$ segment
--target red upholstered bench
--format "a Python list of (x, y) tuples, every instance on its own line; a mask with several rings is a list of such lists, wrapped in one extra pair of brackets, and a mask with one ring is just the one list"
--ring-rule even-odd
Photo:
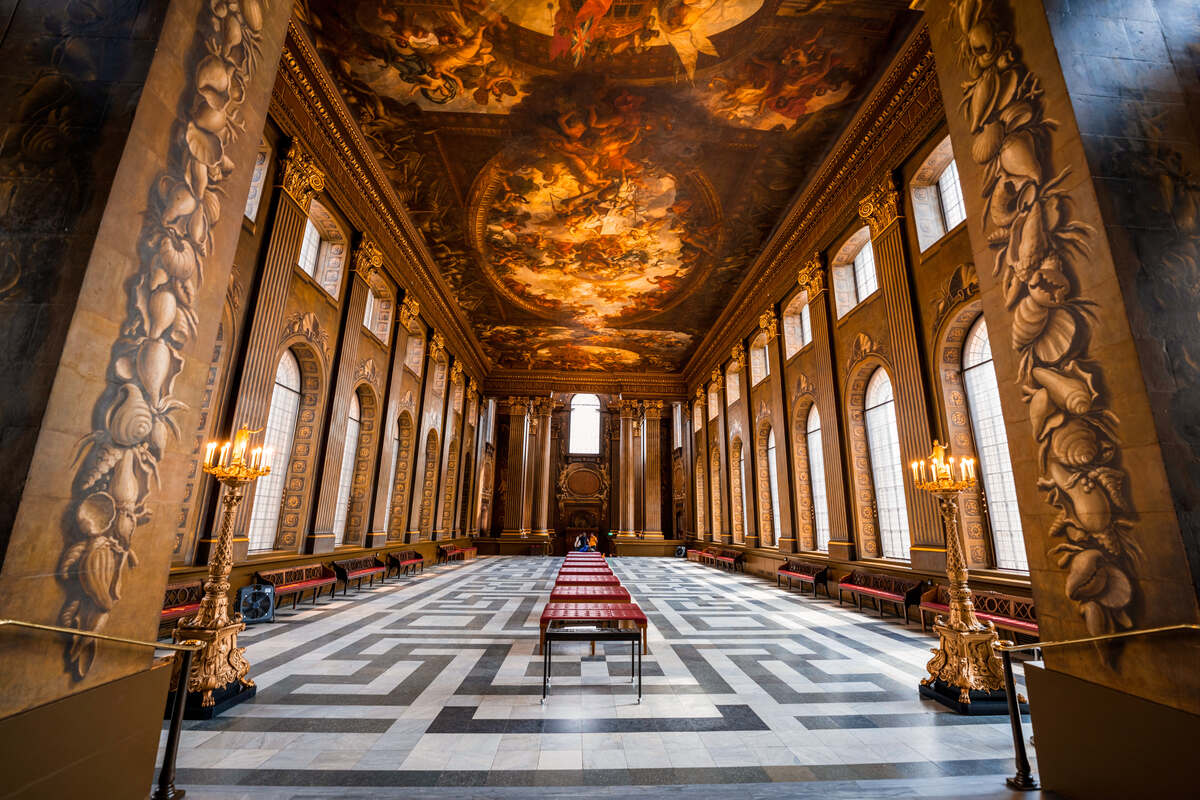
[(801, 586), (801, 594), (805, 584), (812, 586), (814, 599), (817, 593), (817, 586), (825, 587), (826, 595), (830, 597), (828, 586), (829, 570), (828, 565), (816, 562), (788, 560), (777, 569), (777, 586), (781, 586), (783, 581), (787, 581), (788, 588), (791, 589), (793, 581), (798, 581)]
[(621, 585), (619, 580), (614, 574), (568, 574), (564, 575), (560, 573), (556, 579), (556, 585)]
[(347, 594), (350, 581), (356, 581), (356, 592), (361, 588), (361, 580), (369, 578), (371, 587), (377, 575), (383, 582), (386, 572), (386, 568), (375, 556), (333, 561), (332, 566), (335, 576), (343, 582), (343, 596)]
[(274, 570), (260, 571), (255, 573), (255, 581), (259, 583), (268, 583), (274, 586), (276, 605), (281, 597), (292, 596), (293, 608), (306, 591), (312, 591), (312, 601), (314, 605), (326, 586), (330, 587), (330, 597), (333, 597), (336, 590), (337, 576), (328, 566), (319, 563)]
[(727, 550), (721, 550), (715, 552), (713, 556), (713, 562), (715, 566), (731, 571), (736, 571), (740, 568), (744, 573), (744, 554), (740, 552)]
[(443, 563), (453, 560), (469, 560), (475, 558), (477, 554), (477, 548), (473, 546), (463, 547), (459, 547), (455, 545), (444, 545), (438, 547), (438, 563)]
[(190, 581), (169, 584), (166, 586), (162, 610), (160, 616), (160, 628), (164, 625), (190, 615), (199, 609), (201, 600), (203, 596), (203, 581)]
[(559, 569), (559, 575), (580, 575), (593, 574), (608, 575), (613, 574), (612, 570), (604, 564), (597, 566), (565, 566)]
[(550, 596), (550, 603), (584, 602), (603, 603), (631, 603), (631, 596), (627, 589), (619, 585), (592, 586), (556, 585), (553, 589)]
[(701, 562), (701, 557), (704, 552), (703, 550), (694, 548), (686, 550), (686, 556), (687, 560), (698, 562)]
[[(977, 617), (984, 622), (992, 622), (997, 629), (1030, 636), (1037, 639), (1039, 632), (1035, 609), (1032, 599), (995, 592), (972, 590), (972, 599)], [(949, 595), (946, 585), (935, 585), (922, 594), (919, 609), (923, 630), (927, 630), (927, 615), (949, 614)]]
[(398, 577), (402, 572), (407, 575), (410, 571), (414, 573), (419, 569), (423, 572), (424, 558), (416, 551), (407, 550), (388, 553), (386, 562), (389, 570), (394, 569)]
[(907, 626), (909, 606), (919, 605), (923, 582), (891, 575), (854, 570), (851, 574), (842, 579), (838, 584), (840, 605), (843, 599), (843, 592), (849, 592), (856, 601), (858, 609), (861, 612), (863, 598), (867, 597), (873, 600), (881, 618), (884, 614), (884, 603), (892, 604)]
[(540, 623), (539, 654), (542, 650), (546, 629), (555, 623), (564, 624), (585, 624), (596, 625), (630, 623), (637, 625), (642, 634), (642, 652), (646, 653), (646, 637), (647, 617), (636, 603), (548, 603), (542, 612)]

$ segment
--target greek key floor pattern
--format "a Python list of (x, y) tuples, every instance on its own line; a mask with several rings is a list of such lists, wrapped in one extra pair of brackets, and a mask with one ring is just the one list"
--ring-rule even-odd
[(539, 619), (561, 559), (494, 556), (442, 567), (281, 615), (276, 623), (252, 627), (243, 634), (258, 696), (210, 722), (185, 722), (177, 784), (196, 799), (325, 797), (336, 786), (340, 797), (627, 797), (661, 797), (665, 787), (685, 785), (698, 797), (1007, 797), (1001, 777), (1012, 770), (1010, 733), (1006, 717), (961, 717), (917, 696), (932, 639), (918, 628), (778, 589), (768, 581), (667, 558), (612, 559), (613, 568), (650, 620), (643, 701), (636, 702), (628, 644), (600, 644), (592, 657), (586, 644), (556, 646), (550, 699), (541, 704), (542, 660), (536, 653)]

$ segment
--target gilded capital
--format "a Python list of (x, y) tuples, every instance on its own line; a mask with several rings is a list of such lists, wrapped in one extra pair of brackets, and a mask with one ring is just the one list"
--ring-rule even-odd
[(634, 418), (638, 412), (639, 405), (637, 400), (626, 399), (622, 398), (620, 402), (620, 414), (621, 418), (630, 419)]
[(528, 411), (529, 399), (525, 397), (513, 396), (508, 397), (509, 411), (510, 416), (515, 416), (522, 417), (526, 415)]
[(723, 388), (724, 380), (723, 375), (719, 367), (713, 369), (710, 374), (710, 384), (709, 391), (712, 392), (714, 391), (718, 392)]
[(739, 342), (731, 348), (731, 355), (732, 367), (736, 370), (741, 370), (745, 368), (746, 362), (746, 352), (743, 343)]
[(468, 382), (468, 388), (471, 393), (477, 395), (479, 394), (479, 385), (474, 377), (469, 377)]
[(364, 236), (355, 252), (353, 262), (353, 271), (364, 280), (370, 282), (378, 272), (383, 262), (382, 254), (378, 247), (369, 239)]
[(307, 210), (314, 196), (324, 190), (325, 180), (324, 173), (319, 170), (314, 159), (294, 140), (289, 147), (282, 164), (282, 188), (302, 208)]
[(648, 400), (643, 402), (644, 415), (648, 419), (661, 419), (663, 413), (664, 405), (663, 400)]
[(704, 393), (705, 391), (703, 386), (698, 386), (695, 390), (695, 403), (702, 404), (704, 400)]
[(401, 303), (399, 311), (399, 318), (401, 326), (408, 329), (418, 317), (420, 308), (418, 302), (410, 296), (406, 296)]
[(899, 196), (890, 173), (870, 192), (859, 202), (859, 216), (869, 224), (872, 235), (884, 230), (899, 218)]
[(451, 369), (451, 382), (461, 382), (463, 379), (463, 367), (461, 362), (455, 361)]
[(432, 337), (430, 345), (430, 354), (434, 360), (438, 360), (445, 355), (445, 341), (442, 334), (435, 332)]
[(533, 413), (538, 416), (549, 416), (553, 413), (554, 403), (552, 397), (534, 397), (531, 402)]
[(810, 258), (799, 271), (797, 278), (798, 283), (807, 294), (809, 302), (826, 290), (825, 268), (820, 252), (814, 252)]
[(773, 310), (767, 310), (760, 315), (759, 320), (759, 327), (766, 335), (768, 341), (775, 339), (778, 334), (778, 320)]

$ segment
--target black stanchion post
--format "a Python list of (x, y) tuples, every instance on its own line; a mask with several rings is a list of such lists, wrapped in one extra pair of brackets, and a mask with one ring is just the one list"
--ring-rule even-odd
[(1020, 791), (1030, 791), (1039, 789), (1039, 785), (1033, 777), (1026, 751), (1010, 652), (1002, 649), (1001, 652), (1008, 709), (1014, 744), (1016, 767), (1016, 773), (1014, 777), (1006, 779), (1006, 785), (1012, 789)]
[(174, 785), (177, 754), (187, 693), (186, 687), (194, 651), (190, 650), (177, 651), (177, 657), (181, 659), (178, 681), (173, 699), (172, 714), (158, 783), (152, 795), (152, 800), (181, 800), (185, 795), (185, 791), (176, 789)]

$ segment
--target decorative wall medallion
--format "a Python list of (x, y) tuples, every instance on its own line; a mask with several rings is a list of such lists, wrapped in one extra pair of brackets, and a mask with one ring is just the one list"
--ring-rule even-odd
[[(170, 437), (180, 437), (176, 416), (187, 407), (173, 396), (174, 382), (184, 368), (183, 350), (196, 334), (195, 298), (213, 242), (211, 232), (222, 211), (227, 190), (223, 186), (235, 169), (225, 150), (243, 128), (240, 108), (250, 76), (260, 58), (263, 0), (243, 0), (237, 5), (214, 1), (203, 6), (196, 28), (204, 33), (204, 48), (194, 48), (187, 63), (193, 78), (177, 106), (185, 110), (174, 126), (171, 158), (151, 189), (140, 237), (141, 262), (138, 273), (128, 281), (129, 313), (112, 348), (109, 371), (121, 384), (98, 398), (91, 416), (102, 423), (81, 441), (71, 507), (64, 517), (65, 548), (57, 569), (67, 597), (57, 620), (62, 626), (86, 630), (101, 630), (121, 597), (125, 571), (140, 563), (132, 542), (136, 529), (151, 520), (146, 502), (158, 479), (158, 466)], [(65, 660), (74, 680), (87, 675), (95, 656), (95, 640), (76, 638), (69, 643)]]
[(1046, 118), (1039, 79), (1025, 65), (1013, 38), (1011, 5), (1003, 0), (965, 0), (952, 4), (946, 23), (958, 37), (961, 61), (969, 72), (960, 106), (972, 138), (971, 157), (983, 167), (984, 231), (995, 253), (994, 275), (1000, 280), (1006, 307), (1013, 312), (1011, 345), (1018, 355), (1018, 377), (1038, 445), (1039, 487), (1060, 514), (1047, 533), (1061, 541), (1048, 550), (1053, 562), (1066, 572), (1064, 590), (1093, 635), (1133, 627), (1137, 546), (1131, 534), (1135, 512), (1128, 501), (1127, 474), (1121, 467), (1117, 420), (1100, 388), (1104, 383), (1101, 367), (1090, 357), (1095, 304), (1080, 295), (1077, 272), (1086, 271), (1091, 228), (1079, 220), (1067, 190), (1070, 167), (1055, 172), (1051, 159), (1054, 122)]
[(851, 352), (847, 360), (847, 371), (849, 371), (859, 362), (868, 355), (877, 352), (877, 346), (870, 336), (863, 332), (857, 334), (852, 343)]
[(284, 331), (286, 337), (298, 335), (302, 336), (315, 346), (328, 357), (329, 353), (329, 335), (322, 327), (316, 314), (312, 312), (295, 312), (286, 319)]

